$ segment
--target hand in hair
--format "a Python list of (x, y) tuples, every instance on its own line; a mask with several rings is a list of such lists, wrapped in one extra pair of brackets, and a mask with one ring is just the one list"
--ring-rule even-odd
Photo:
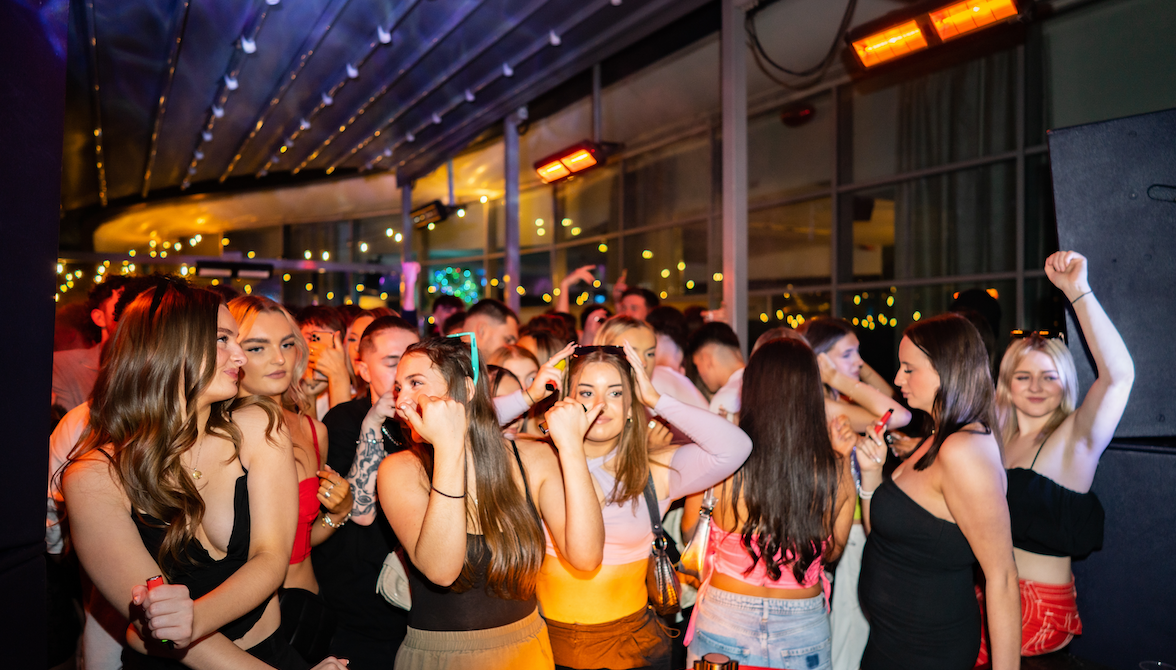
[(1073, 302), (1078, 296), (1091, 290), (1087, 278), (1087, 259), (1076, 251), (1059, 251), (1052, 254), (1046, 259), (1045, 268), (1046, 275), (1051, 282), (1066, 295), (1067, 299)]
[(835, 365), (827, 353), (818, 353), (817, 360), (820, 372), (822, 382), (827, 385), (831, 385), (838, 371)]
[(564, 399), (557, 402), (545, 415), (550, 437), (557, 448), (563, 451), (567, 449), (582, 451), (583, 447), (583, 439), (606, 405), (599, 403), (589, 408), (576, 401), (568, 399)]
[(144, 640), (166, 640), (171, 642), (175, 648), (182, 649), (192, 643), (194, 612), (194, 602), (191, 597), (187, 586), (176, 584), (163, 584), (150, 590), (144, 585), (137, 585), (132, 588), (132, 604), (142, 607), (142, 618), (133, 620), (139, 636)]
[(656, 391), (644, 369), (643, 363), (637, 352), (630, 343), (626, 340), (623, 345), (626, 357), (632, 370), (636, 392), (640, 401), (649, 408), (655, 407), (660, 398), (660, 394)]
[(561, 389), (565, 368), (557, 367), (557, 363), (568, 358), (574, 351), (577, 344), (573, 342), (568, 344), (540, 367), (531, 386), (527, 389), (525, 395), (535, 403), (554, 393), (553, 389)]
[(422, 394), (413, 399), (402, 397), (397, 408), (397, 415), (409, 423), (412, 428), (426, 443), (431, 444), (438, 459), (444, 455), (449, 456), (464, 449), (467, 429), (466, 407), (454, 399), (428, 396)]

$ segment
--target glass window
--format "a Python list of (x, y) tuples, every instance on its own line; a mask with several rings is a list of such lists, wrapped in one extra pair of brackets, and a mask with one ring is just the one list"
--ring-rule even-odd
[(463, 208), (452, 211), (445, 220), (432, 224), (433, 228), (419, 228), (414, 231), (421, 239), (425, 252), (424, 259), (436, 259), (459, 258), (484, 254), (484, 210), (480, 205), (467, 208)]
[(794, 284), (828, 283), (830, 278), (831, 199), (826, 197), (806, 202), (750, 211), (748, 217), (748, 267), (749, 289), (754, 290)]
[(686, 220), (705, 216), (710, 206), (711, 178), (711, 145), (707, 134), (700, 134), (625, 160), (625, 209), (624, 228), (633, 229), (663, 223)]
[(671, 227), (626, 236), (624, 240), (624, 267), (627, 271), (627, 283), (632, 286), (639, 286), (654, 291), (663, 301), (694, 292), (715, 280), (707, 270), (707, 223), (701, 222), (683, 226)]
[(520, 259), (521, 265), (521, 280), (514, 290), (522, 289), (520, 296), (520, 306), (525, 307), (547, 306), (542, 296), (551, 293), (553, 289), (551, 262), (551, 252), (544, 251), (537, 253), (523, 254)]
[(358, 222), (356, 257), (356, 262), (369, 263), (382, 263), (398, 261), (401, 254), (402, 244), (398, 242), (396, 236), (402, 234), (401, 217), (397, 216), (385, 216), (363, 219)]
[(1024, 328), (1030, 330), (1066, 330), (1067, 326), (1065, 314), (1066, 299), (1063, 293), (1059, 290), (1045, 277), (1025, 278), (1025, 301)]
[[(329, 260), (346, 262), (350, 237), (350, 221), (295, 225), (289, 226), (286, 236), (285, 250), (283, 257), (291, 259), (302, 259), (318, 261)], [(239, 235), (235, 231), (229, 235), (231, 242), (225, 250), (239, 249), (246, 254), (248, 250), (238, 246), (238, 240), (245, 244), (246, 238)]]
[(568, 299), (570, 306), (582, 305), (591, 302), (604, 303), (611, 298), (611, 287), (619, 276), (621, 269), (619, 246), (615, 238), (605, 241), (558, 249), (555, 253), (554, 279), (556, 288), (567, 274), (581, 267), (591, 265), (595, 266), (594, 274), (597, 283), (592, 285), (580, 282), (570, 288)]
[[(805, 100), (748, 120), (748, 196), (751, 203), (776, 200), (829, 188), (833, 171), (833, 119), (832, 96), (827, 93)], [(786, 120), (782, 118), (782, 112), (788, 115)]]
[[(224, 247), (224, 252), (228, 255), (237, 252), (241, 254), (243, 260), (249, 260), (249, 252), (253, 252), (253, 257), (258, 259), (273, 258), (281, 258), (283, 254), (283, 226), (273, 226), (265, 228), (234, 230), (225, 234), (225, 238), (229, 239), (230, 244)], [(334, 252), (337, 245), (335, 236), (329, 234), (320, 242), (324, 250)]]
[(1016, 217), (1015, 164), (1010, 161), (996, 164), (849, 194), (842, 196), (842, 218), (852, 219), (853, 239), (852, 259), (853, 279), (859, 281), (913, 277), (932, 277), (1014, 270), (1016, 249)]
[(467, 305), (471, 305), (481, 298), (485, 273), (481, 261), (454, 265), (430, 265), (425, 269), (423, 282), (425, 286), (426, 297), (421, 306), (431, 305), (435, 297), (442, 294), (453, 295), (463, 300)]
[(520, 248), (550, 245), (553, 241), (555, 223), (553, 187), (545, 185), (520, 192), (519, 204)]
[(1041, 154), (1026, 157), (1025, 241), (1024, 260), (1026, 270), (1043, 270), (1045, 258), (1058, 249), (1058, 245), (1051, 176), (1048, 155)]
[(891, 175), (1013, 150), (1015, 146), (1015, 103), (1016, 55), (1010, 49), (910, 79), (909, 73), (897, 72), (890, 77), (864, 79), (853, 86), (846, 112), (852, 119), (852, 160), (842, 166), (844, 182), (859, 182)]
[(616, 165), (593, 170), (560, 183), (555, 187), (560, 219), (550, 227), (556, 231), (556, 241), (567, 241), (589, 236), (605, 234), (619, 230), (620, 192), (619, 169)]

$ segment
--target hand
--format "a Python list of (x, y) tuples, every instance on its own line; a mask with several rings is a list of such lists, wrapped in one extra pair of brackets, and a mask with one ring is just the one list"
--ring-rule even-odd
[(922, 440), (920, 438), (910, 437), (898, 431), (889, 431), (889, 433), (894, 439), (890, 444), (891, 451), (897, 458), (902, 459), (906, 458), (917, 449)]
[(723, 303), (718, 310), (710, 310), (702, 312), (701, 315), (705, 322), (718, 322), (729, 323), (727, 307), (725, 303)]
[(647, 449), (651, 453), (667, 448), (672, 444), (672, 433), (669, 427), (663, 422), (657, 419), (651, 418), (647, 425)]
[(175, 584), (164, 584), (149, 590), (146, 585), (137, 585), (132, 588), (132, 604), (141, 606), (143, 611), (143, 626), (137, 626), (143, 639), (168, 640), (176, 648), (186, 648), (193, 640), (194, 601), (192, 600), (187, 586)]
[(614, 283), (612, 291), (613, 298), (619, 309), (620, 297), (629, 288), (626, 283), (627, 273), (627, 269), (623, 269), (616, 282)]
[(834, 451), (844, 456), (849, 456), (860, 437), (853, 429), (847, 416), (843, 415), (839, 415), (828, 422), (828, 426), (830, 438)]
[(349, 661), (345, 659), (338, 659), (331, 655), (313, 667), (311, 670), (344, 670), (348, 667)]
[(332, 336), (332, 347), (310, 350), (309, 367), (317, 370), (325, 375), (328, 379), (336, 381), (349, 378), (346, 352), (342, 345), (340, 333), (336, 332)]
[(1091, 291), (1087, 278), (1087, 259), (1082, 255), (1074, 251), (1059, 251), (1052, 254), (1046, 259), (1045, 270), (1048, 279), (1072, 301), (1082, 294)]
[(395, 417), (397, 408), (394, 391), (390, 390), (378, 398), (376, 402), (365, 416), (361, 428), (361, 434), (365, 434), (370, 430), (378, 435), (386, 419)]
[(597, 267), (594, 265), (587, 265), (581, 267), (570, 273), (561, 281), (561, 287), (566, 290), (569, 287), (575, 285), (578, 281), (583, 281), (590, 284), (595, 281), (595, 277), (592, 271)]
[(402, 275), (403, 279), (406, 284), (413, 284), (419, 276), (421, 267), (420, 263), (415, 261), (406, 261), (402, 263)]
[(347, 479), (333, 470), (329, 465), (324, 465), (323, 469), (316, 472), (321, 482), (316, 496), (319, 501), (327, 510), (328, 514), (344, 514), (352, 509), (353, 498), (349, 483)]
[(654, 388), (643, 366), (643, 362), (634, 348), (629, 342), (625, 341), (623, 345), (626, 357), (632, 369), (633, 377), (637, 387), (633, 390), (637, 393), (639, 402), (652, 409), (660, 399), (660, 395)]
[(880, 481), (883, 467), (886, 457), (886, 448), (884, 444), (879, 444), (872, 439), (864, 438), (858, 438), (856, 445), (856, 459), (862, 473), (863, 489), (868, 489), (866, 484), (867, 474), (875, 475), (874, 481)]
[(606, 405), (599, 403), (590, 408), (576, 401), (566, 398), (557, 402), (545, 415), (545, 419), (548, 429), (548, 434), (562, 454), (566, 450), (574, 450), (578, 448), (582, 452), (583, 439)]
[(578, 345), (573, 342), (568, 344), (542, 365), (536, 375), (535, 379), (525, 393), (534, 402), (538, 402), (562, 388), (566, 365), (563, 370), (556, 364), (568, 358)]
[(838, 371), (831, 359), (826, 353), (821, 353), (817, 355), (817, 360), (822, 381), (825, 385), (832, 385), (833, 380)]
[(414, 399), (404, 397), (400, 399), (397, 409), (397, 416), (407, 422), (423, 441), (433, 446), (435, 454), (440, 458), (444, 454), (451, 456), (456, 454), (446, 452), (460, 451), (464, 449), (467, 429), (466, 407), (452, 398), (440, 398), (421, 394)]

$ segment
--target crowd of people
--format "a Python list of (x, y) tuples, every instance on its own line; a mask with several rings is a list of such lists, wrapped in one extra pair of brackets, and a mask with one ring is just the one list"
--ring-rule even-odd
[[(1015, 333), (993, 379), (993, 334), (979, 315), (947, 313), (914, 322), (903, 332), (894, 379), (863, 362), (853, 325), (830, 316), (767, 332), (747, 351), (731, 326), (696, 308), (681, 313), (641, 287), (618, 286), (613, 306), (593, 304), (573, 318), (565, 300), (522, 325), (516, 312), (492, 298), (468, 306), (450, 295), (437, 298), (426, 321), (414, 312), (317, 306), (294, 310), (267, 298), (197, 287), (173, 276), (112, 277), (92, 291), (88, 344), (55, 355), (47, 526), (50, 559), (51, 665), (88, 668), (473, 669), (676, 670), (714, 653), (753, 667), (825, 670), (1017, 668), (1022, 657), (1059, 650), (1082, 631), (1070, 562), (1102, 547), (1103, 511), (1090, 485), (1125, 407), (1134, 375), (1130, 354), (1087, 282), (1085, 257), (1065, 250), (1046, 259), (1046, 276), (1069, 299), (1099, 377), (1081, 400), (1070, 352), (1054, 332)], [(665, 573), (675, 540), (701, 559), (698, 568)], [(593, 275), (584, 267), (565, 278), (561, 296)], [(84, 622), (70, 625), (74, 595), (84, 606)]]

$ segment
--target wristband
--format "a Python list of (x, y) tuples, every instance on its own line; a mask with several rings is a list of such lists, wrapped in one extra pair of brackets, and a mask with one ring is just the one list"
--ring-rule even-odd
[(350, 511), (349, 511), (342, 520), (336, 523), (331, 520), (329, 513), (324, 513), (321, 524), (324, 528), (328, 528), (336, 529), (340, 528), (350, 520), (352, 515)]

